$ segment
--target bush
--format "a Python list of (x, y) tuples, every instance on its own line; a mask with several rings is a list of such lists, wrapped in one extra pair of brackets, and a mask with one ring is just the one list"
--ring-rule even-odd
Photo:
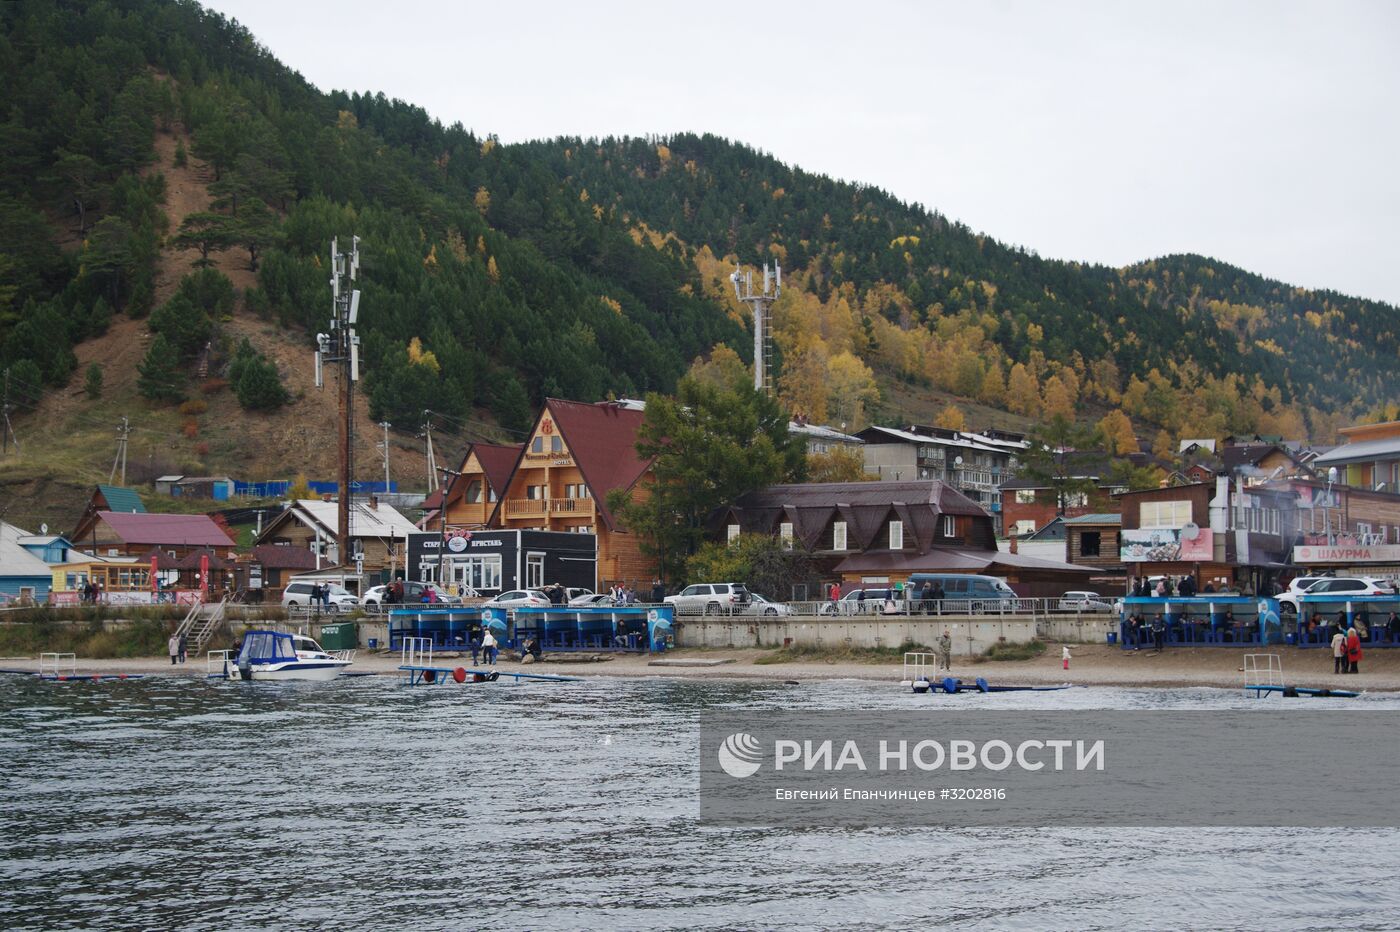
[(282, 384), (275, 365), (255, 350), (245, 337), (240, 345), (230, 368), (230, 377), (240, 405), (247, 410), (273, 410), (285, 405), (291, 398)]
[(200, 386), (201, 393), (205, 395), (212, 395), (220, 392), (224, 390), (228, 387), (228, 382), (224, 379), (215, 377), (205, 380)]
[(89, 399), (97, 399), (101, 397), (103, 386), (103, 369), (98, 363), (91, 363), (87, 370), (85, 382), (85, 391)]
[(199, 432), (199, 425), (197, 420), (189, 419), (184, 422), (182, 429), (184, 436), (192, 439), (198, 436)]
[(185, 396), (185, 375), (179, 368), (175, 349), (163, 335), (158, 334), (151, 343), (145, 358), (139, 365), (138, 389), (143, 396), (154, 401), (181, 401)]
[(196, 416), (205, 413), (208, 408), (208, 403), (201, 399), (192, 399), (181, 404), (178, 409), (179, 413), (189, 416)]

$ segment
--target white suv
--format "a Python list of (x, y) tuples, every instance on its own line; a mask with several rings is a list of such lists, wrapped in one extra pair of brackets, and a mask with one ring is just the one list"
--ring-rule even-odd
[(688, 586), (676, 595), (665, 597), (665, 603), (673, 605), (677, 614), (731, 614), (744, 611), (751, 601), (751, 596), (745, 584), (733, 583), (713, 583), (709, 584), (695, 584)]
[(1390, 580), (1376, 577), (1318, 577), (1301, 592), (1295, 591), (1291, 583), (1288, 591), (1277, 597), (1282, 610), (1297, 613), (1299, 609), (1299, 595), (1304, 594), (1310, 595), (1333, 594), (1345, 596), (1392, 595), (1396, 593), (1394, 585)]
[[(312, 590), (316, 583), (308, 581), (292, 581), (286, 586), (282, 598), (283, 607), (310, 606)], [(323, 583), (322, 586), (329, 586), (329, 611), (346, 612), (351, 611), (359, 606), (359, 599), (343, 587), (332, 583)]]

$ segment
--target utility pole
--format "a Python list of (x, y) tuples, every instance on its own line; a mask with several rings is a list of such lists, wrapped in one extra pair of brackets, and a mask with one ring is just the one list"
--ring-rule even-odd
[(126, 486), (126, 469), (128, 440), (130, 431), (128, 417), (122, 416), (117, 435), (117, 450), (112, 469), (109, 475), (109, 485), (120, 471), (121, 480), (120, 485)]
[(332, 240), (330, 250), (331, 264), (332, 316), (330, 320), (330, 334), (318, 333), (315, 360), (317, 387), (323, 387), (323, 364), (339, 363), (339, 481), (337, 541), (340, 560), (344, 562), (350, 554), (350, 508), (352, 493), (354, 425), (353, 391), (355, 382), (359, 380), (359, 336), (355, 333), (361, 292), (353, 287), (358, 275), (360, 260), (358, 245), (361, 238), (353, 235), (351, 251), (347, 253), (339, 251), (337, 238)]
[[(446, 531), (446, 495), (439, 506), (440, 539), (438, 543), (439, 560), (438, 565), (438, 584), (446, 592), (447, 582), (444, 575), (445, 571)], [(438, 470), (446, 476), (450, 476), (454, 478), (461, 476), (460, 472), (444, 467), (438, 467)]]
[(772, 328), (771, 307), (781, 294), (781, 268), (775, 260), (771, 268), (766, 263), (763, 267), (763, 287), (760, 293), (753, 292), (752, 272), (743, 272), (737, 268), (730, 276), (737, 298), (751, 307), (754, 321), (754, 390), (772, 393), (772, 376), (770, 371), (772, 351)]
[(428, 495), (439, 487), (437, 474), (438, 470), (435, 459), (432, 437), (431, 413), (425, 409), (423, 429), (426, 440), (426, 452), (428, 475)]
[(10, 371), (8, 367), (4, 370), (4, 379), (3, 400), (0, 400), (0, 413), (3, 417), (4, 429), (0, 434), (0, 451), (7, 457), (11, 439), (17, 454), (20, 452), (20, 444), (13, 430), (9, 414), (12, 406), (9, 401), (9, 389)]
[(390, 473), (389, 440), (388, 431), (391, 425), (388, 421), (382, 421), (379, 425), (383, 430), (383, 440), (380, 445), (383, 451), (384, 479), (385, 486), (383, 491), (387, 494), (390, 490)]

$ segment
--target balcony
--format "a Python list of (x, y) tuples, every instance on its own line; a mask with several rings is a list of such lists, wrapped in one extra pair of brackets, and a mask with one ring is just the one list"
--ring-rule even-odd
[(545, 499), (509, 499), (504, 502), (504, 514), (506, 518), (518, 518), (541, 517), (546, 516), (550, 502)]
[(560, 499), (509, 499), (505, 501), (504, 515), (506, 519), (522, 518), (561, 517), (593, 517), (596, 513), (596, 502), (590, 498), (562, 498)]

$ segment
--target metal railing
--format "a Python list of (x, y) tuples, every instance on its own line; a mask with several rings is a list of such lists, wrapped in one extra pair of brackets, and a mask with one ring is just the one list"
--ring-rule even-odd
[(72, 652), (41, 652), (40, 657), (40, 666), (39, 671), (41, 676), (46, 675), (58, 676), (63, 675), (72, 676), (76, 674), (76, 654)]

